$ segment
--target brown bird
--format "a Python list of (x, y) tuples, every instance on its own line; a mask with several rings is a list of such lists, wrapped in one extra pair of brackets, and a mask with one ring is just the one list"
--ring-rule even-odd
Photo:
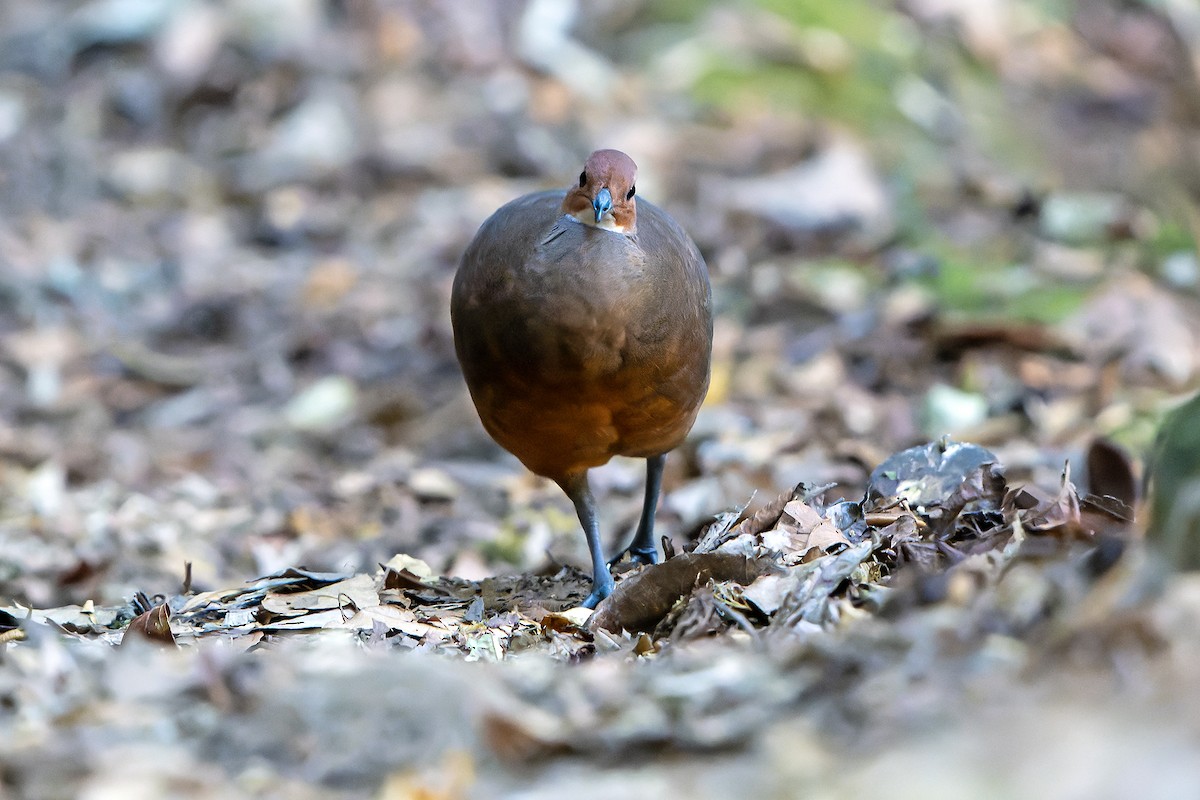
[[(627, 552), (636, 562), (653, 563), (658, 559), (652, 526), (667, 452), (681, 443), (691, 427), (708, 388), (712, 337), (711, 293), (705, 264), (693, 241), (665, 211), (635, 196), (636, 165), (628, 155), (615, 150), (599, 150), (590, 155), (575, 187), (526, 195), (506, 204), (485, 221), (464, 254), (454, 280), (451, 307), (456, 352), (477, 411), (487, 432), (535, 473), (554, 480), (572, 500), (586, 536), (593, 564), (593, 588), (583, 605), (593, 607), (614, 590), (608, 567)], [(614, 454), (648, 459), (644, 507), (631, 545), (605, 563), (587, 470), (607, 463)]]

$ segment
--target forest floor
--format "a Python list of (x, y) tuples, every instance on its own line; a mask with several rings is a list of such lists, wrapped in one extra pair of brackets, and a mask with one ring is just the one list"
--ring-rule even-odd
[[(451, 3), (290, 0), (57, 0), (0, 7), (0, 798), (847, 797), (1200, 797), (1200, 581), (1168, 573), (1142, 548), (1141, 475), (1162, 411), (1200, 384), (1200, 269), (1195, 250), (1200, 15), (1181, 4), (954, 0), (771, 2)], [(572, 181), (588, 151), (607, 145), (639, 162), (638, 194), (669, 210), (694, 237), (709, 264), (717, 310), (712, 389), (688, 442), (670, 456), (658, 521), (675, 557), (619, 576), (617, 594), (592, 617), (574, 607), (586, 591), (587, 554), (569, 501), (493, 444), (478, 423), (454, 358), (447, 305), (457, 259), (482, 220), (509, 198)], [(609, 549), (630, 533), (641, 505), (643, 464), (619, 459), (592, 474)]]

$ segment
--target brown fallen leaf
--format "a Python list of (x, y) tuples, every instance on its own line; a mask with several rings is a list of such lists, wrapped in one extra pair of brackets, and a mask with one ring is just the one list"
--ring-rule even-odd
[(429, 585), (420, 576), (406, 568), (397, 570), (389, 567), (385, 567), (384, 588), (388, 590), (399, 589), (429, 589)]
[(847, 545), (851, 543), (843, 530), (839, 529), (831, 520), (823, 519), (809, 533), (806, 544), (806, 552), (812, 548), (816, 547), (826, 552), (835, 545)]
[(745, 586), (771, 567), (771, 560), (751, 559), (741, 555), (722, 553), (691, 553), (682, 555), (663, 563), (649, 566), (618, 584), (613, 594), (599, 605), (589, 622), (588, 628), (614, 631), (649, 632), (666, 616), (677, 601), (708, 581), (734, 581)]
[(1015, 510), (1025, 530), (1032, 533), (1054, 535), (1066, 540), (1092, 534), (1082, 526), (1079, 494), (1070, 479), (1070, 467), (1068, 463), (1062, 473), (1058, 492), (1052, 495), (1036, 486), (1027, 486), (1006, 496), (1005, 505)]
[(163, 603), (135, 617), (129, 624), (121, 641), (121, 647), (131, 641), (144, 641), (159, 645), (175, 646), (176, 642), (169, 625), (170, 611), (167, 605)]
[(514, 764), (530, 763), (569, 752), (562, 723), (550, 713), (525, 703), (512, 702), (509, 708), (498, 708), (485, 713), (481, 720), (482, 740), (491, 752), (502, 761)]
[(1135, 474), (1132, 459), (1126, 451), (1106, 438), (1098, 437), (1091, 442), (1086, 455), (1086, 469), (1090, 494), (1117, 499), (1126, 506), (1131, 508), (1137, 505), (1138, 497), (1138, 480)]
[(812, 531), (821, 524), (822, 518), (818, 511), (800, 500), (791, 500), (786, 503), (774, 527), (761, 533), (761, 544), (768, 549), (784, 554), (802, 554), (810, 546), (808, 542)]
[(933, 341), (940, 354), (949, 357), (957, 357), (963, 352), (978, 348), (1003, 347), (1035, 353), (1052, 353), (1074, 356), (1073, 347), (1062, 336), (1052, 329), (1040, 324), (994, 323), (978, 322), (948, 323), (942, 322), (931, 332)]
[(538, 621), (545, 635), (549, 635), (550, 632), (566, 633), (572, 635), (578, 635), (581, 631), (585, 631), (587, 623), (594, 611), (581, 607), (577, 607), (559, 612), (550, 612), (542, 615)]
[(807, 489), (806, 484), (800, 483), (791, 492), (783, 494), (748, 517), (742, 518), (745, 508), (735, 509), (721, 516), (702, 536), (693, 552), (699, 553), (712, 552), (726, 542), (746, 534), (760, 534), (771, 529), (777, 525), (784, 510), (788, 503), (794, 500), (802, 500)]

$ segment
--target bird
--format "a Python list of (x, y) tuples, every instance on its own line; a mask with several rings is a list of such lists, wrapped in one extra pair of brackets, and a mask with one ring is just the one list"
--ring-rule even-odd
[[(588, 157), (576, 183), (567, 189), (536, 192), (509, 201), (485, 220), (462, 255), (451, 289), (451, 314), (455, 351), (473, 402), (487, 434), (534, 473), (554, 481), (572, 502), (584, 532), (592, 563), (592, 589), (581, 605), (591, 609), (615, 590), (610, 568), (627, 554), (634, 563), (657, 563), (654, 520), (667, 453), (685, 441), (708, 391), (713, 331), (712, 296), (707, 267), (694, 241), (667, 212), (636, 195), (636, 162), (622, 151), (601, 148)], [(606, 562), (588, 472), (618, 455), (646, 459), (646, 485), (641, 517), (631, 543)]]

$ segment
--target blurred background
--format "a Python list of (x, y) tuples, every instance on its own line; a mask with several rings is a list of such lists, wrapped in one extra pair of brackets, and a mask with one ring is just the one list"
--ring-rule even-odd
[[(709, 264), (718, 311), (712, 390), (689, 443), (670, 458), (661, 523), (680, 547), (721, 509), (771, 499), (800, 480), (857, 497), (870, 468), (896, 450), (946, 433), (994, 448), (1014, 478), (1052, 485), (1097, 433), (1141, 455), (1164, 405), (1197, 385), (1200, 275), (1194, 244), (1200, 183), (1200, 8), (1188, 0), (646, 0), (453, 2), (381, 0), (9, 0), (0, 5), (0, 538), (0, 595), (38, 606), (82, 601), (119, 602), (136, 589), (174, 592), (189, 561), (200, 589), (294, 565), (363, 571), (404, 552), (462, 578), (587, 562), (569, 502), (492, 444), (477, 421), (453, 356), (447, 298), (458, 256), (487, 214), (519, 193), (570, 184), (591, 149), (619, 147), (639, 163), (639, 194), (668, 209), (695, 238)], [(644, 474), (640, 462), (617, 461), (594, 474), (610, 546), (635, 525)]]

